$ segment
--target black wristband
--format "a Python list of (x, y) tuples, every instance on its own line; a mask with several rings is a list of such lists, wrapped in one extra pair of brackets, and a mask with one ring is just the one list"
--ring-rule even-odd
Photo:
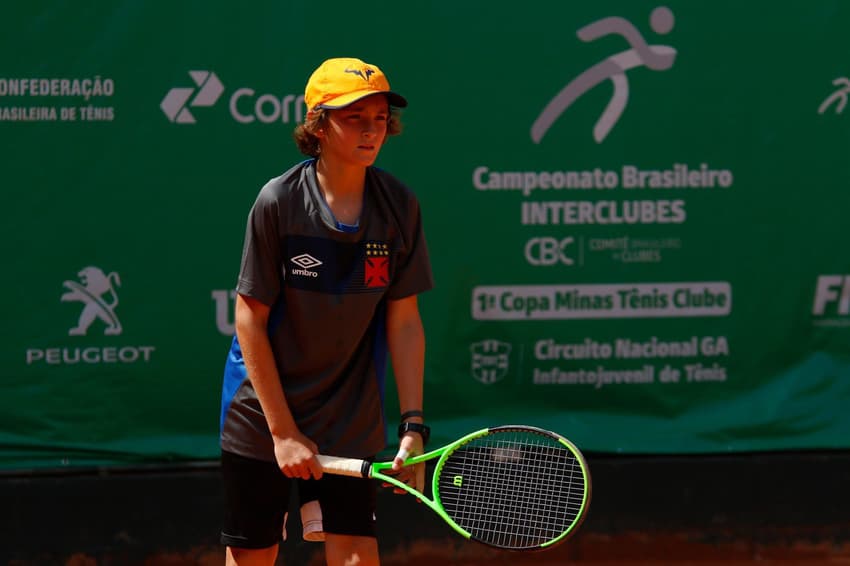
[(400, 420), (405, 422), (408, 418), (415, 417), (424, 417), (424, 414), (422, 410), (411, 410), (405, 412), (401, 414)]
[(408, 432), (415, 432), (421, 435), (423, 442), (423, 446), (428, 442), (430, 435), (430, 427), (424, 424), (408, 422), (403, 422), (399, 425), (398, 432), (399, 439), (401, 438)]

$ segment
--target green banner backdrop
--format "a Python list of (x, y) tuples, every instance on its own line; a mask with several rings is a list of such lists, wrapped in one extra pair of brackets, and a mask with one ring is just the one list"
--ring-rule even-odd
[[(0, 361), (0, 466), (8, 468), (215, 459), (222, 366), (233, 329), (232, 307), (246, 215), (261, 185), (301, 158), (291, 140), (291, 129), (304, 117), (303, 88), (308, 74), (327, 56), (356, 56), (379, 65), (409, 101), (403, 136), (389, 140), (378, 163), (406, 181), (421, 198), (437, 286), (420, 299), (428, 337), (426, 405), (436, 444), (487, 425), (529, 423), (560, 431), (588, 451), (661, 454), (850, 447), (850, 263), (843, 217), (850, 208), (849, 131), (850, 5), (840, 0), (763, 4), (626, 1), (434, 4), (390, 9), (328, 1), (317, 11), (300, 2), (114, 2), (94, 10), (55, 0), (6, 5), (0, 54), (0, 125), (2, 152), (5, 339)], [(387, 411), (397, 411), (392, 390)]]

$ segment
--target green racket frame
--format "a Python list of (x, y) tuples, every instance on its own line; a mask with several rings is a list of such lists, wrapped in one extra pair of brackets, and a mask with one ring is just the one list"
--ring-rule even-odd
[(477, 540), (467, 531), (456, 523), (444, 509), (440, 500), (439, 481), (442, 469), (450, 455), (460, 447), (476, 439), (501, 431), (520, 430), (537, 433), (555, 439), (567, 449), (576, 460), (581, 468), (585, 486), (580, 509), (571, 525), (559, 536), (540, 545), (539, 549), (549, 548), (567, 539), (582, 522), (590, 502), (591, 488), (589, 468), (582, 454), (574, 444), (560, 435), (540, 428), (524, 425), (505, 425), (475, 431), (449, 444), (421, 455), (406, 459), (405, 465), (423, 463), (439, 457), (436, 463), (431, 484), (433, 499), (429, 499), (423, 494), (393, 477), (382, 472), (392, 468), (392, 462), (363, 463), (362, 476), (380, 480), (399, 488), (418, 498), (450, 525), (455, 531), (466, 539)]

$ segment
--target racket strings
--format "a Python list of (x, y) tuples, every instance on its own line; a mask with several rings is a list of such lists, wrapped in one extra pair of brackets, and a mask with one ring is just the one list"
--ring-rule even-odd
[(476, 439), (454, 451), (446, 460), (439, 477), (440, 500), (447, 514), (460, 526), (480, 541), (504, 548), (532, 548), (558, 538), (574, 526), (584, 505), (586, 487), (582, 465), (569, 449), (554, 438), (525, 431), (503, 431)]

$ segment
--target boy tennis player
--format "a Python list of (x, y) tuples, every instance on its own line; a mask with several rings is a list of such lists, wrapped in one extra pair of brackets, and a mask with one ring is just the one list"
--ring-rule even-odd
[(372, 166), (387, 136), (400, 133), (398, 110), (408, 102), (392, 90), (380, 68), (350, 57), (326, 60), (312, 74), (306, 86), (307, 118), (293, 133), (300, 151), (310, 157), (263, 186), (249, 214), (237, 287), (236, 332), (225, 368), (221, 422), (222, 467), (226, 507), (221, 539), (227, 547), (227, 564), (274, 564), (283, 531), (291, 492), (298, 493), (305, 539), (324, 540), (327, 564), (379, 564), (375, 519), (376, 487), (372, 480), (323, 475), (315, 454), (371, 458), (385, 448), (385, 418), (381, 405), (387, 353), (392, 361), (401, 410), (400, 447), (394, 467), (402, 481), (423, 489), (424, 466), (401, 467), (406, 456), (422, 453), (428, 430), (422, 419), (425, 340), (416, 295), (431, 288), (433, 283), (418, 201), (413, 193), (389, 173)]

